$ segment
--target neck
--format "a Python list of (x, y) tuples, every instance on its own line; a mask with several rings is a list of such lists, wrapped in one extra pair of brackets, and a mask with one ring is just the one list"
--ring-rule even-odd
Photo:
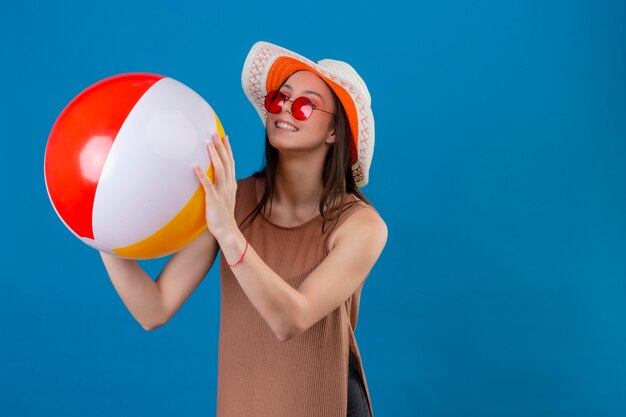
[(300, 208), (317, 207), (323, 191), (322, 174), (323, 163), (312, 163), (309, 161), (304, 161), (300, 158), (288, 157), (282, 154), (277, 167), (275, 182), (274, 197), (274, 202), (284, 207), (296, 209)]

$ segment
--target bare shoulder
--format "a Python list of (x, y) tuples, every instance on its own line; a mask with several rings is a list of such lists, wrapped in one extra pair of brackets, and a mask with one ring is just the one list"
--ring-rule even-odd
[(382, 250), (386, 243), (388, 232), (387, 225), (377, 211), (371, 206), (359, 200), (356, 204), (359, 206), (332, 234), (329, 240), (329, 249), (331, 250), (338, 244), (343, 241), (366, 240), (373, 246), (378, 247)]

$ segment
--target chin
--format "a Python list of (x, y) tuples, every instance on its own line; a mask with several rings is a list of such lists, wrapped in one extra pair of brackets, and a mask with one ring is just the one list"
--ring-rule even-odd
[(293, 151), (302, 150), (302, 148), (296, 144), (292, 143), (290, 143), (287, 141), (274, 138), (275, 139), (269, 139), (269, 142), (272, 147), (276, 149), (280, 152), (287, 151)]
[(294, 148), (294, 145), (302, 145), (302, 140), (298, 137), (297, 132), (287, 132), (281, 131), (276, 128), (274, 128), (268, 131), (268, 139), (271, 145), (277, 149), (288, 148)]

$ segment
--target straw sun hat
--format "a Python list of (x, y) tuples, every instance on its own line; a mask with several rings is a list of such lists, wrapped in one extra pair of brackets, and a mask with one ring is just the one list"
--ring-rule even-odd
[(264, 100), (267, 93), (278, 88), (287, 77), (299, 70), (307, 70), (313, 72), (323, 79), (337, 95), (346, 111), (349, 123), (352, 142), (351, 151), (352, 172), (357, 187), (364, 187), (368, 182), (369, 170), (373, 154), (375, 133), (370, 94), (363, 80), (351, 66), (345, 62), (329, 59), (323, 59), (316, 63), (291, 51), (267, 42), (257, 42), (252, 47), (244, 63), (242, 74), (242, 84), (244, 92), (258, 113), (265, 126), (267, 113), (264, 106)]

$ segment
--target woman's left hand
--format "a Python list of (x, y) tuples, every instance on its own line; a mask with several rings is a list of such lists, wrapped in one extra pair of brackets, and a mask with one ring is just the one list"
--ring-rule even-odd
[(229, 234), (238, 230), (237, 224), (234, 215), (235, 200), (237, 187), (235, 176), (235, 165), (231, 147), (226, 135), (222, 141), (216, 132), (207, 146), (214, 173), (215, 183), (211, 181), (199, 166), (195, 165), (195, 172), (205, 191), (206, 221), (210, 233), (219, 241)]

